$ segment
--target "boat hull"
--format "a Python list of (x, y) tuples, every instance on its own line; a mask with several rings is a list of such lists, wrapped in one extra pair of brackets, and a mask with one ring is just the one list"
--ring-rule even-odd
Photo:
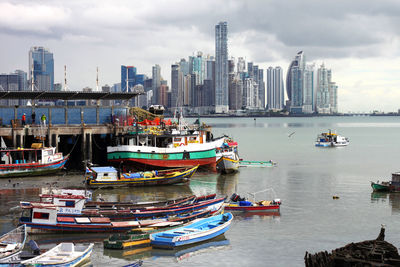
[(374, 192), (391, 192), (396, 191), (393, 189), (395, 188), (389, 185), (391, 184), (384, 184), (371, 182), (371, 186)]
[[(223, 218), (223, 216), (228, 216), (229, 218), (228, 220), (217, 226), (208, 230), (201, 230), (192, 234), (188, 234), (180, 236), (175, 236), (172, 238), (163, 238), (163, 233), (165, 236), (165, 231), (157, 234), (152, 234), (150, 237), (152, 247), (172, 249), (176, 247), (180, 247), (209, 240), (225, 233), (229, 228), (231, 222), (233, 218), (232, 214), (228, 213), (226, 214), (222, 214), (213, 217)], [(186, 227), (182, 227), (182, 230), (192, 227), (195, 224), (190, 224)], [(179, 232), (179, 228), (178, 228), (173, 231)], [(204, 220), (211, 220), (212, 218), (202, 219)], [(215, 222), (219, 222), (223, 219), (221, 219)]]
[(0, 178), (16, 177), (35, 176), (45, 175), (55, 173), (64, 167), (69, 157), (70, 156), (66, 156), (59, 160), (60, 161), (55, 161), (47, 164), (35, 163), (13, 164), (0, 166)]
[(115, 164), (124, 163), (124, 165), (129, 165), (143, 169), (175, 168), (184, 167), (192, 167), (198, 165), (202, 168), (207, 168), (216, 171), (216, 147), (221, 146), (224, 138), (221, 138), (209, 143), (184, 145), (176, 147), (166, 148), (144, 146), (126, 145), (107, 148), (107, 160)]
[(217, 162), (217, 170), (224, 174), (234, 173), (238, 171), (239, 169), (239, 159), (233, 159), (225, 157), (221, 157)]
[(156, 177), (148, 178), (122, 179), (114, 181), (106, 181), (88, 180), (87, 185), (92, 188), (107, 187), (130, 186), (147, 186), (168, 185), (189, 182), (191, 177), (193, 176), (197, 169), (197, 167), (188, 170), (183, 172), (179, 174), (171, 176)]
[[(34, 258), (26, 262), (23, 262), (23, 266), (33, 266), (38, 267), (40, 266), (65, 267), (79, 266), (85, 262), (91, 261), (90, 260), (90, 256), (93, 250), (93, 244), (91, 244), (82, 254), (75, 258), (65, 262), (58, 262), (54, 263), (52, 262), (46, 263), (34, 262)], [(29, 262), (32, 261), (32, 263)]]
[(230, 212), (275, 212), (280, 210), (280, 205), (259, 206), (231, 206), (227, 205), (224, 209)]

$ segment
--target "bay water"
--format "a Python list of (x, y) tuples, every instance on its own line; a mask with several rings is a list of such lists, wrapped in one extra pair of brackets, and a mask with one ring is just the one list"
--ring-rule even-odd
[[(239, 174), (221, 175), (213, 173), (197, 173), (189, 185), (103, 190), (94, 190), (94, 199), (102, 198), (112, 201), (145, 201), (160, 200), (194, 194), (199, 195), (211, 193), (230, 196), (233, 192), (245, 197), (249, 193), (270, 189), (257, 195), (258, 200), (280, 198), (282, 202), (280, 213), (260, 214), (244, 214), (235, 216), (230, 229), (224, 236), (198, 246), (169, 251), (144, 249), (127, 251), (116, 251), (104, 250), (101, 243), (102, 235), (53, 235), (31, 236), (42, 248), (49, 248), (60, 241), (95, 241), (95, 248), (90, 261), (93, 266), (122, 266), (141, 258), (146, 266), (303, 266), (305, 251), (313, 253), (325, 250), (329, 251), (347, 244), (377, 238), (382, 223), (386, 228), (386, 240), (400, 247), (400, 194), (372, 193), (370, 181), (391, 180), (391, 172), (400, 171), (399, 153), (400, 149), (400, 117), (348, 117), (260, 118), (205, 118), (200, 121), (212, 126), (214, 136), (228, 135), (239, 143), (240, 158), (247, 160), (272, 160), (278, 163), (276, 167), (266, 168), (249, 167), (240, 169)], [(6, 232), (14, 227), (20, 214), (17, 208), (20, 200), (38, 200), (37, 195), (43, 187), (61, 187), (82, 186), (83, 175), (79, 173), (47, 177), (8, 179), (0, 179), (0, 210), (1, 216), (0, 233)], [(318, 134), (330, 129), (350, 139), (350, 146), (338, 148), (316, 148), (314, 143)]]

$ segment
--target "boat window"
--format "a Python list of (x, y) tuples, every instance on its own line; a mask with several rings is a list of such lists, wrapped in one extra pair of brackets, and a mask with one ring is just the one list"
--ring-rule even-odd
[(175, 143), (176, 142), (180, 142), (181, 140), (181, 138), (174, 138)]
[(65, 207), (75, 207), (75, 201), (65, 201)]
[(108, 173), (103, 173), (103, 177), (108, 176), (109, 176)]
[(190, 137), (191, 142), (192, 141), (195, 141), (196, 139), (196, 137)]
[(49, 213), (38, 212), (34, 212), (33, 217), (35, 219), (49, 219)]

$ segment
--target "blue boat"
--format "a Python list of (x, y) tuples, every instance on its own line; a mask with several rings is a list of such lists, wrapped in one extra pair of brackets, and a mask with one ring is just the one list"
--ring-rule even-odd
[(153, 234), (150, 235), (151, 245), (154, 247), (172, 249), (178, 247), (200, 242), (208, 240), (223, 234), (228, 230), (232, 220), (233, 216), (230, 212), (225, 214), (221, 214), (206, 218), (196, 220), (192, 223), (182, 227), (171, 230), (166, 231)]

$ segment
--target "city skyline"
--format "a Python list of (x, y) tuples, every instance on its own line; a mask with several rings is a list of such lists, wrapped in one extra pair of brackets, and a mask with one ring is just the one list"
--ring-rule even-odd
[[(351, 3), (340, 1), (329, 3), (314, 1), (286, 4), (263, 1), (241, 2), (237, 1), (221, 2), (225, 7), (224, 11), (212, 12), (217, 5), (206, 1), (195, 7), (189, 2), (159, 2), (155, 3), (99, 2), (84, 1), (77, 3), (62, 1), (43, 1), (39, 4), (16, 1), (0, 1), (0, 34), (2, 41), (0, 73), (10, 73), (19, 68), (28, 72), (27, 51), (34, 46), (48, 47), (54, 55), (55, 83), (63, 81), (63, 67), (67, 64), (69, 88), (81, 89), (87, 86), (95, 88), (96, 80), (96, 68), (99, 67), (99, 83), (111, 85), (119, 80), (121, 65), (132, 65), (138, 68), (138, 72), (151, 76), (152, 66), (158, 63), (161, 67), (161, 74), (171, 86), (170, 75), (171, 64), (177, 59), (201, 51), (206, 55), (214, 55), (214, 26), (220, 21), (227, 21), (229, 26), (229, 57), (245, 57), (247, 62), (255, 62), (264, 71), (270, 66), (282, 66), (284, 78), (288, 67), (296, 52), (302, 50), (307, 52), (307, 60), (319, 66), (323, 63), (334, 72), (334, 81), (339, 85), (339, 111), (398, 111), (400, 97), (398, 87), (400, 86), (398, 60), (399, 55), (397, 27), (394, 14), (398, 14), (400, 7), (397, 2), (386, 1), (381, 3), (355, 1)], [(185, 14), (180, 14), (180, 10), (185, 10)]]

